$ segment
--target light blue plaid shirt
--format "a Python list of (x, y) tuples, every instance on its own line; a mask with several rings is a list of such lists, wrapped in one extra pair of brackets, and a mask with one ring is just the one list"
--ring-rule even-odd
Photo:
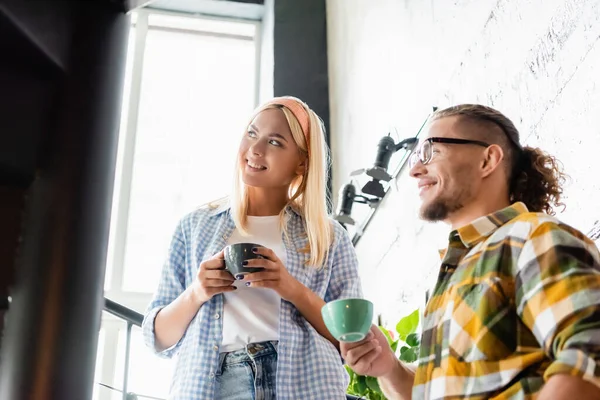
[[(316, 399), (344, 399), (349, 379), (337, 349), (313, 328), (290, 302), (282, 300), (279, 319), (280, 333), (276, 384), (277, 398), (281, 400)], [(159, 286), (145, 316), (142, 327), (146, 344), (155, 352), (154, 320), (159, 310), (177, 298), (195, 279), (200, 263), (220, 251), (235, 228), (227, 205), (213, 210), (203, 209), (195, 211), (182, 219), (173, 237), (168, 258), (163, 270)], [(213, 400), (215, 393), (215, 374), (218, 366), (223, 324), (223, 295), (217, 295), (202, 306), (180, 341), (171, 348), (157, 354), (164, 357), (178, 356), (169, 399), (176, 400)], [(289, 273), (327, 302), (340, 298), (363, 297), (357, 269), (357, 260), (353, 246), (346, 232), (337, 222), (333, 222), (335, 229), (335, 237), (324, 268), (309, 267), (304, 265), (307, 255), (298, 251), (307, 245), (303, 218), (289, 207), (286, 212), (289, 241), (284, 235), (283, 240), (287, 255), (287, 268)]]

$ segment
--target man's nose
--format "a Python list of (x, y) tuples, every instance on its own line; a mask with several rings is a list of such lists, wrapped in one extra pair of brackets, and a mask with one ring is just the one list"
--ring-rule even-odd
[(418, 178), (418, 177), (423, 175), (426, 171), (426, 168), (420, 160), (417, 160), (413, 166), (411, 167), (409, 171), (409, 175), (414, 178)]

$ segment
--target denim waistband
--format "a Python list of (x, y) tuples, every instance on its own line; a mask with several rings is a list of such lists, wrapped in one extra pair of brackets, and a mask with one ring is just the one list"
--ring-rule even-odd
[(247, 361), (268, 355), (277, 354), (278, 341), (268, 341), (264, 342), (247, 344), (245, 348), (230, 352), (220, 354), (220, 366), (225, 365), (238, 363)]

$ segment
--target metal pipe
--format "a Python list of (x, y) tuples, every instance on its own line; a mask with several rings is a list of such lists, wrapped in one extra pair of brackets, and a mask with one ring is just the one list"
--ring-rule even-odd
[(128, 400), (128, 379), (129, 373), (130, 353), (131, 341), (132, 323), (128, 321), (127, 326), (126, 340), (125, 359), (124, 369), (123, 388), (123, 400)]
[[(384, 189), (383, 197), (381, 195), (381, 200), (370, 210), (366, 218), (357, 230), (352, 239), (353, 246), (356, 246), (376, 213), (380, 204), (381, 204), (383, 200), (390, 190), (391, 186), (391, 182), (396, 180), (410, 156), (412, 150), (405, 151), (405, 153), (391, 176), (392, 180), (387, 185)], [(430, 113), (422, 124), (414, 138), (418, 138), (430, 117)], [(400, 143), (404, 145), (409, 144), (414, 144), (413, 138), (407, 140)], [(433, 111), (434, 113), (438, 107), (433, 107)]]
[(121, 304), (106, 298), (104, 299), (105, 303), (104, 310), (109, 313), (137, 326), (140, 327), (143, 321), (143, 315)]

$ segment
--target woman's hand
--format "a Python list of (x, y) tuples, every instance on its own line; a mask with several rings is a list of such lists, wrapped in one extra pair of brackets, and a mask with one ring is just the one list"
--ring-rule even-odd
[(222, 251), (211, 258), (201, 263), (195, 280), (192, 285), (192, 291), (195, 299), (198, 303), (202, 304), (208, 301), (215, 295), (220, 293), (232, 291), (236, 289), (233, 285), (234, 279), (230, 273), (224, 269), (224, 252)]
[(256, 272), (247, 274), (243, 279), (248, 287), (269, 288), (275, 290), (283, 299), (294, 303), (293, 298), (300, 293), (302, 288), (301, 283), (291, 276), (281, 261), (272, 250), (262, 247), (258, 247), (252, 250), (256, 254), (261, 255), (264, 259), (255, 259), (247, 260), (245, 267), (261, 268), (265, 268), (265, 271)]
[(194, 281), (173, 301), (158, 312), (154, 321), (154, 329), (156, 336), (156, 342), (155, 347), (157, 351), (162, 351), (170, 348), (179, 342), (184, 335), (191, 321), (197, 314), (200, 307), (212, 298), (215, 294), (232, 291), (236, 289), (233, 285), (234, 280), (231, 274), (223, 269), (224, 265), (223, 252), (221, 252), (201, 263)]
[(256, 259), (248, 260), (246, 266), (249, 267), (262, 267), (266, 270), (248, 274), (243, 278), (248, 286), (252, 287), (269, 288), (275, 290), (283, 299), (288, 301), (293, 304), (300, 313), (317, 331), (322, 336), (328, 340), (339, 350), (339, 343), (331, 334), (325, 326), (321, 313), (321, 309), (325, 304), (324, 300), (307, 287), (292, 276), (272, 250), (262, 247), (252, 250), (256, 253), (264, 257), (264, 259)]

